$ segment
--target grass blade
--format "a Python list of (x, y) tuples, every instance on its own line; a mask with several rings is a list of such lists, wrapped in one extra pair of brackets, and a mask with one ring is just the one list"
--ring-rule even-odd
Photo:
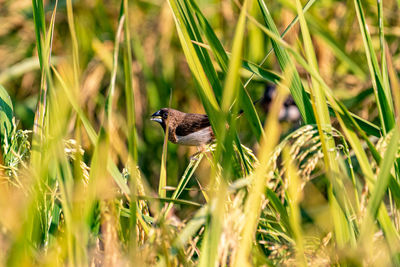
[[(277, 59), (282, 70), (287, 70), (288, 67), (293, 69), (289, 72), (293, 73), (292, 83), (290, 87), (291, 94), (306, 124), (311, 124), (315, 122), (313, 110), (309, 99), (300, 80), (300, 77), (296, 69), (293, 67), (294, 65), (289, 56), (283, 47), (278, 44), (275, 40), (271, 40)], [(264, 20), (267, 26), (275, 35), (280, 35), (277, 28), (264, 1), (265, 0), (258, 0), (259, 5), (263, 15)]]
[[(234, 150), (232, 145), (236, 131), (236, 126), (238, 107), (237, 98), (239, 94), (239, 88), (240, 80), (238, 76), (241, 64), (241, 58), (243, 51), (243, 40), (246, 22), (246, 13), (251, 5), (251, 1), (245, 0), (236, 26), (232, 50), (232, 55), (228, 65), (229, 66), (225, 80), (221, 105), (222, 115), (226, 120), (221, 123), (217, 124), (217, 130), (219, 134), (217, 141), (217, 147), (214, 157), (215, 165), (220, 164), (222, 168), (221, 173), (223, 179), (217, 182), (217, 174), (215, 173), (214, 178), (211, 182), (211, 187), (216, 187), (213, 193), (216, 197), (211, 205), (215, 205), (215, 209), (211, 210), (211, 223), (205, 234), (206, 240), (201, 248), (202, 255), (200, 259), (199, 266), (212, 266), (216, 264), (218, 252), (218, 245), (220, 238), (224, 209), (227, 193), (227, 186), (225, 181), (231, 176), (232, 166), (232, 158), (234, 154)], [(225, 121), (229, 124), (229, 128), (226, 130)]]
[(249, 196), (245, 203), (245, 209), (246, 222), (243, 228), (241, 235), (238, 252), (235, 259), (235, 266), (249, 266), (250, 264), (252, 242), (255, 234), (261, 209), (262, 197), (265, 191), (265, 185), (267, 182), (265, 176), (271, 167), (269, 163), (270, 157), (274, 147), (279, 140), (280, 130), (278, 119), (278, 113), (283, 102), (286, 96), (278, 86), (277, 95), (273, 101), (271, 110), (268, 115), (264, 130), (265, 136), (261, 142), (261, 146), (258, 153), (260, 164), (254, 171), (252, 177), (252, 184), (249, 190)]
[(354, 0), (354, 4), (356, 9), (357, 16), (363, 39), (365, 50), (373, 86), (375, 94), (376, 101), (378, 108), (381, 125), (384, 134), (385, 134), (394, 127), (394, 121), (393, 102), (391, 96), (390, 89), (385, 85), (380, 68), (379, 67), (376, 55), (373, 47), (372, 42), (367, 26), (361, 2), (360, 0)]
[[(346, 219), (351, 217), (349, 213), (346, 209), (339, 209), (339, 204), (343, 207), (346, 207), (343, 202), (339, 203), (341, 199), (335, 199), (338, 194), (339, 190), (343, 188), (343, 184), (337, 176), (340, 172), (335, 153), (335, 143), (332, 137), (332, 131), (327, 103), (326, 102), (325, 93), (320, 83), (315, 78), (311, 78), (312, 87), (311, 90), (311, 96), (313, 103), (314, 111), (320, 137), (324, 157), (325, 167), (332, 186), (328, 190), (328, 196), (330, 200), (331, 210), (333, 216), (337, 243), (341, 247), (346, 246), (349, 241), (353, 243), (355, 242), (355, 238), (353, 230)], [(318, 73), (318, 67), (311, 39), (302, 8), (299, 0), (297, 0), (296, 3), (301, 29), (307, 61), (314, 72)], [(336, 196), (334, 194), (336, 191)]]
[[(219, 40), (206, 19), (195, 2), (194, 1), (190, 1), (191, 6), (194, 11), (195, 12), (200, 23), (201, 28), (217, 61), (223, 72), (224, 76), (228, 73), (228, 62), (230, 62), (228, 56)], [(243, 109), (244, 113), (250, 124), (251, 128), (256, 137), (258, 141), (262, 133), (262, 127), (258, 115), (255, 110), (253, 103), (248, 93), (242, 85), (240, 84), (239, 92), (240, 96), (239, 106)], [(265, 76), (272, 80), (277, 77), (272, 74), (271, 76), (269, 72), (262, 72)], [(244, 61), (243, 62), (243, 66), (251, 71)], [(225, 81), (230, 79), (225, 77)]]
[[(178, 199), (180, 195), (183, 191), (186, 186), (193, 175), (195, 171), (199, 165), (204, 155), (202, 152), (197, 158), (191, 159), (183, 175), (179, 181), (179, 183), (176, 188), (172, 196), (171, 195), (171, 199)], [(172, 203), (171, 202), (165, 212), (165, 215), (169, 215), (168, 214), (172, 207)]]
[[(216, 124), (217, 126), (219, 121), (218, 117), (219, 111), (219, 106), (213, 91), (198, 56), (189, 36), (188, 30), (184, 27), (185, 23), (181, 13), (175, 0), (170, 0), (168, 2), (172, 11), (181, 44), (188, 64), (193, 74), (198, 85), (198, 92), (203, 103), (206, 111), (210, 118), (211, 123), (215, 129)], [(218, 132), (215, 133), (218, 135)]]

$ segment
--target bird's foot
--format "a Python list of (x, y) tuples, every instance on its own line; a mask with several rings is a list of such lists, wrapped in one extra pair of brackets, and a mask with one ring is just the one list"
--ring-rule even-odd
[(200, 157), (201, 152), (198, 152), (194, 153), (194, 154), (190, 156), (190, 161), (198, 161), (199, 159), (199, 155)]
[(200, 155), (204, 153), (205, 151), (206, 153), (206, 147), (203, 145), (197, 147), (198, 151), (191, 156), (190, 155), (190, 160), (193, 161), (198, 161), (200, 159)]

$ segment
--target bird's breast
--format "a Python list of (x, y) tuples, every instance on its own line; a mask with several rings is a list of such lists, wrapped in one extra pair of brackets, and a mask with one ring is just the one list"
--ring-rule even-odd
[(192, 146), (199, 146), (204, 145), (210, 143), (213, 139), (213, 135), (211, 127), (207, 127), (198, 131), (191, 133), (187, 135), (183, 136), (176, 135), (176, 143), (178, 144)]

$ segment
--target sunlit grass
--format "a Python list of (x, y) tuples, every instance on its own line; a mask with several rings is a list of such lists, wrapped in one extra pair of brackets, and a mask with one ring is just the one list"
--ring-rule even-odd
[[(26, 8), (21, 10), (11, 1), (6, 1), (4, 26), (0, 33), (0, 55), (12, 52), (16, 59), (6, 58), (0, 67), (0, 125), (1, 162), (0, 169), (0, 265), (137, 266), (256, 266), (396, 265), (400, 264), (400, 242), (399, 123), (400, 97), (399, 93), (400, 41), (395, 34), (400, 22), (398, 0), (372, 3), (355, 0), (347, 3), (314, 1), (213, 1), (205, 3), (193, 0), (143, 1), (112, 1), (108, 3), (84, 1), (19, 1)], [(188, 112), (204, 112), (208, 115), (217, 140), (200, 153), (193, 155), (197, 150), (170, 144), (160, 128), (149, 120), (150, 114), (163, 107), (172, 107)], [(278, 120), (287, 95), (293, 97), (303, 120), (295, 124)], [(267, 81), (277, 88), (266, 114), (263, 109), (267, 103), (252, 104), (263, 95)], [(17, 47), (15, 39), (25, 41)], [(19, 13), (18, 21), (12, 17)]]

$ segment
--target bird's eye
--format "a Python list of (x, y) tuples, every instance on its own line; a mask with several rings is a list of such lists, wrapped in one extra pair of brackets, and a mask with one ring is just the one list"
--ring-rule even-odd
[(167, 119), (168, 115), (168, 113), (163, 113), (162, 117), (164, 118), (162, 119)]

